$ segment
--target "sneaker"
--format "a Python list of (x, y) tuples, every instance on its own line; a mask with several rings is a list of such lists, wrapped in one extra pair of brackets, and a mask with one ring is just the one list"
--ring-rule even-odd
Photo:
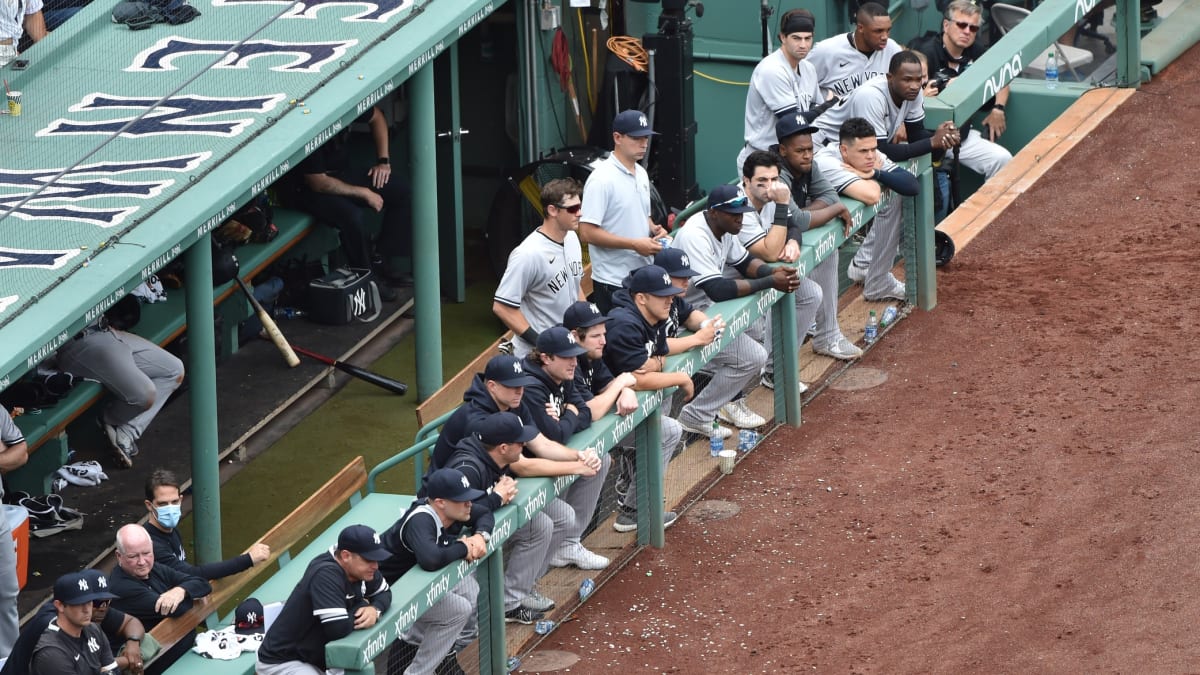
[[(637, 515), (636, 511), (627, 511), (623, 509), (619, 510), (613, 525), (615, 531), (623, 533), (631, 532), (637, 530)], [(677, 521), (678, 515), (674, 512), (668, 511), (664, 513), (664, 529), (671, 527)]]
[(842, 360), (851, 360), (863, 356), (863, 351), (851, 343), (843, 336), (831, 344), (821, 348), (814, 346), (813, 350), (815, 354), (819, 354)]
[(760, 384), (767, 389), (774, 390), (775, 388), (773, 371), (767, 370), (762, 373), (760, 380)]
[(852, 261), (850, 265), (848, 265), (846, 273), (848, 278), (855, 283), (864, 283), (868, 269), (857, 265)]
[(534, 612), (543, 613), (554, 608), (556, 604), (553, 600), (537, 591), (535, 588), (521, 600), (521, 606)]
[(549, 563), (551, 567), (562, 567), (573, 566), (585, 570), (598, 570), (606, 568), (610, 562), (609, 558), (602, 556), (591, 551), (578, 542), (567, 542), (562, 545), (551, 559)]
[(743, 397), (729, 403), (719, 409), (718, 416), (721, 420), (742, 429), (751, 429), (759, 427), (766, 423), (765, 419), (748, 408), (746, 401)]
[(98, 420), (114, 454), (117, 463), (124, 468), (130, 468), (134, 465), (132, 458), (139, 453), (134, 439), (126, 432), (120, 428), (102, 421)]
[(545, 617), (544, 613), (539, 611), (535, 611), (523, 606), (519, 606), (505, 612), (505, 623), (519, 623), (529, 625), (541, 620)]
[[(703, 428), (686, 422), (682, 418), (676, 421), (678, 421), (684, 432), (702, 436), (707, 438), (711, 436), (713, 430), (710, 424)], [(731, 437), (734, 432), (726, 427), (718, 426), (722, 439), (727, 439)]]
[(893, 277), (891, 280), (892, 284), (890, 289), (876, 296), (870, 297), (863, 296), (868, 301), (876, 302), (874, 301), (898, 300), (903, 302), (907, 299), (905, 283)]

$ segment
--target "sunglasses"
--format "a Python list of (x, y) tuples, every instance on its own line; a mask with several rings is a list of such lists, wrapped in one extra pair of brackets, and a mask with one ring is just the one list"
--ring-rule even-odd
[(723, 207), (733, 207), (737, 208), (746, 206), (748, 203), (748, 197), (742, 194), (712, 206), (711, 209), (719, 209)]
[(970, 23), (965, 21), (952, 21), (959, 29), (968, 31), (971, 33), (978, 33), (980, 29), (979, 25)]
[(97, 609), (107, 607), (110, 603), (110, 599), (101, 599), (97, 600), (92, 600), (92, 607)]
[(576, 214), (580, 212), (582, 206), (581, 202), (570, 206), (566, 206), (561, 204), (553, 204), (557, 208), (563, 210), (571, 214)]

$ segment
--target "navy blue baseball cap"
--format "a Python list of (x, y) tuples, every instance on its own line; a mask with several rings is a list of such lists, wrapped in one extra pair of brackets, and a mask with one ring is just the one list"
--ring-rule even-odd
[(526, 374), (520, 359), (512, 355), (502, 354), (491, 358), (485, 367), (484, 380), (493, 380), (505, 386), (512, 387), (519, 387), (530, 386), (536, 383), (536, 379)]
[(656, 265), (649, 265), (635, 271), (631, 276), (629, 286), (630, 293), (646, 293), (657, 296), (670, 296), (683, 293), (683, 290), (672, 285), (669, 275), (665, 269)]
[(692, 269), (687, 254), (681, 249), (669, 247), (664, 247), (654, 257), (653, 264), (663, 268), (672, 277), (688, 277), (697, 276), (699, 273)]
[(487, 446), (493, 446), (505, 443), (524, 443), (530, 441), (540, 433), (537, 427), (529, 425), (525, 425), (519, 416), (511, 412), (500, 412), (489, 415), (478, 420), (471, 426), (470, 431), (475, 437)]
[(596, 304), (585, 301), (576, 301), (564, 312), (563, 325), (568, 329), (587, 328), (606, 322), (608, 318), (600, 310)]
[(790, 136), (802, 133), (809, 134), (816, 133), (819, 129), (805, 120), (800, 113), (786, 115), (779, 119), (776, 124), (776, 134), (779, 141), (782, 141)]
[(639, 110), (626, 110), (616, 115), (613, 121), (613, 131), (625, 135), (635, 137), (643, 137), (658, 134), (651, 129), (647, 116)]
[(713, 188), (708, 197), (707, 209), (720, 211), (733, 214), (740, 214), (755, 211), (750, 205), (747, 197), (737, 186), (729, 184), (722, 184)]
[(54, 583), (54, 599), (66, 605), (81, 605), (93, 602), (94, 600), (113, 599), (119, 597), (107, 590), (107, 580), (102, 587), (97, 581), (90, 581), (87, 575), (83, 572), (73, 572), (60, 576)]
[(250, 635), (264, 633), (265, 619), (265, 610), (260, 600), (251, 597), (239, 604), (236, 609), (234, 622), (235, 632), (240, 635)]
[(584, 354), (587, 350), (579, 345), (573, 333), (564, 326), (554, 326), (540, 333), (536, 343), (537, 350), (542, 353), (562, 357), (572, 357)]
[(429, 499), (445, 499), (457, 502), (469, 502), (480, 498), (486, 494), (484, 491), (471, 487), (468, 479), (461, 471), (451, 468), (442, 468), (431, 473), (425, 480), (425, 490)]
[(349, 526), (342, 530), (338, 537), (337, 549), (352, 552), (370, 561), (383, 561), (393, 556), (382, 544), (380, 537), (377, 532), (370, 527), (365, 525), (358, 524)]

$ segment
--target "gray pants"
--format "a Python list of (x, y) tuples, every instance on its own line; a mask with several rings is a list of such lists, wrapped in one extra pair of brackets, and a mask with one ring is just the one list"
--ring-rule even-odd
[(759, 343), (744, 333), (735, 338), (712, 358), (710, 364), (713, 373), (711, 381), (680, 411), (679, 419), (690, 426), (703, 429), (711, 426), (719, 408), (733, 400), (758, 378), (767, 361), (767, 350)]
[[(801, 341), (815, 320), (817, 328), (813, 338), (813, 345), (828, 346), (842, 336), (837, 316), (838, 290), (838, 252), (835, 248), (833, 253), (801, 279), (800, 287), (794, 292), (795, 299), (798, 337)], [(771, 347), (771, 315), (768, 311), (745, 332), (766, 349), (768, 354), (766, 369), (771, 371), (774, 362)]]
[[(662, 467), (664, 475), (675, 451), (682, 438), (682, 429), (678, 421), (667, 416), (670, 411), (671, 402), (670, 397), (666, 397), (660, 411), (660, 426), (662, 443), (661, 450)], [(629, 512), (635, 512), (637, 508), (637, 488), (636, 461), (629, 463), (634, 468), (629, 473), (629, 481), (627, 491), (623, 499), (619, 503), (620, 508)]]
[(546, 565), (542, 570), (543, 575), (548, 568), (549, 559), (566, 543), (580, 543), (584, 530), (591, 521), (596, 509), (605, 479), (611, 466), (611, 457), (605, 454), (602, 458), (602, 466), (596, 475), (588, 477), (577, 477), (565, 493), (550, 502), (544, 510), (554, 524), (554, 531), (548, 551)]
[(16, 567), (17, 561), (12, 539), (11, 528), (5, 515), (0, 512), (0, 654), (7, 655), (11, 652), (19, 633), (17, 600), (19, 592)]
[(314, 665), (298, 661), (290, 661), (278, 664), (265, 664), (259, 660), (256, 663), (255, 669), (256, 675), (326, 675), (326, 671)]
[(472, 574), (465, 577), (421, 616), (401, 637), (407, 643), (419, 645), (415, 656), (403, 675), (431, 675), (448, 653), (461, 651), (478, 637), (478, 625), (476, 609), (479, 586)]
[(885, 205), (878, 212), (874, 219), (874, 224), (851, 263), (858, 267), (867, 269), (863, 293), (864, 298), (877, 298), (890, 290), (893, 282), (891, 272), (899, 248), (902, 219), (902, 199), (898, 194), (888, 193)]
[(57, 361), (59, 369), (85, 378), (99, 381), (115, 396), (103, 411), (102, 418), (105, 423), (123, 429), (134, 439), (139, 439), (170, 396), (181, 384), (185, 368), (180, 360), (157, 345), (137, 335), (113, 329), (88, 334), (80, 339), (67, 341), (58, 351)]
[(538, 513), (525, 525), (515, 531), (505, 544), (504, 553), (505, 580), (504, 585), (504, 611), (510, 611), (520, 606), (521, 600), (530, 594), (536, 581), (544, 571), (550, 549), (551, 540), (554, 535), (554, 524), (549, 515), (543, 511)]

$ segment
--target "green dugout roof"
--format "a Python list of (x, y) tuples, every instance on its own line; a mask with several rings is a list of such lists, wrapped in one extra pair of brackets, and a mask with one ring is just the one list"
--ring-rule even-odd
[(1, 70), (11, 89), (22, 92), (23, 115), (0, 117), (0, 353), (0, 389), (37, 364), (98, 315), (229, 216), (241, 204), (262, 191), (322, 143), (427, 64), (495, 9), (503, 0), (302, 0), (209, 0), (196, 5), (203, 15), (184, 25), (157, 24), (139, 32), (111, 22), (108, 3), (94, 3), (23, 55), (32, 63), (27, 71)]

